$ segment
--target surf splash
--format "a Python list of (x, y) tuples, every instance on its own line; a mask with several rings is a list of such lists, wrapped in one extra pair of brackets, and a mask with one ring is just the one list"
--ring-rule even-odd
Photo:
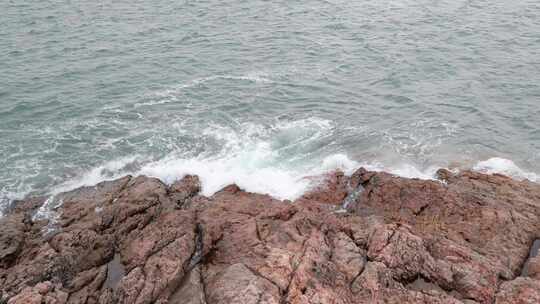
[(333, 134), (334, 128), (332, 121), (315, 118), (294, 121), (281, 122), (271, 125), (241, 124), (235, 128), (219, 126), (213, 126), (203, 131), (203, 138), (217, 141), (221, 148), (218, 153), (204, 153), (192, 158), (187, 158), (173, 154), (163, 159), (145, 164), (137, 173), (159, 178), (167, 183), (171, 183), (187, 174), (194, 174), (200, 177), (202, 184), (202, 193), (209, 196), (226, 186), (233, 183), (248, 191), (271, 195), (277, 198), (293, 200), (299, 197), (311, 186), (311, 182), (306, 177), (338, 169), (350, 172), (360, 164), (351, 160), (343, 153), (331, 154), (325, 157), (318, 157)]
[[(436, 179), (435, 172), (445, 165), (418, 166), (409, 162), (384, 163), (376, 159), (360, 160), (350, 157), (347, 151), (339, 151), (333, 144), (336, 133), (340, 131), (332, 121), (314, 117), (297, 120), (283, 120), (268, 124), (241, 123), (224, 126), (215, 124), (208, 126), (195, 135), (202, 149), (196, 156), (192, 151), (177, 150), (155, 159), (146, 155), (134, 155), (106, 162), (54, 187), (47, 193), (50, 197), (49, 203), (39, 212), (47, 218), (49, 209), (59, 205), (53, 198), (57, 194), (84, 186), (92, 186), (102, 181), (115, 179), (128, 174), (135, 175), (145, 175), (158, 178), (169, 185), (188, 174), (198, 175), (202, 183), (202, 195), (210, 196), (224, 187), (234, 183), (246, 191), (270, 195), (281, 200), (295, 200), (315, 185), (317, 179), (309, 178), (336, 170), (340, 170), (349, 175), (360, 167), (375, 171), (384, 171), (403, 177), (426, 179)], [(500, 173), (519, 179), (540, 180), (537, 174), (523, 170), (510, 160), (499, 158), (493, 158), (476, 163), (471, 169), (486, 173)], [(25, 196), (18, 193), (17, 198)]]
[(506, 175), (515, 179), (522, 180), (527, 179), (534, 182), (540, 182), (540, 177), (537, 173), (529, 172), (519, 167), (511, 160), (498, 157), (494, 157), (487, 160), (478, 162), (472, 169), (484, 173), (492, 174), (496, 173)]
[(162, 158), (151, 161), (145, 160), (143, 156), (128, 157), (108, 162), (89, 171), (82, 175), (55, 188), (52, 195), (83, 186), (93, 185), (101, 181), (117, 178), (127, 174), (138, 175), (145, 175), (158, 178), (169, 185), (188, 174), (198, 175), (202, 183), (202, 193), (209, 197), (224, 187), (234, 183), (247, 191), (270, 195), (279, 199), (295, 200), (315, 185), (312, 177), (336, 170), (340, 170), (349, 175), (361, 166), (374, 171), (385, 171), (405, 177), (429, 179), (433, 179), (436, 168), (420, 169), (410, 164), (400, 164), (396, 166), (387, 166), (375, 161), (360, 162), (349, 157), (346, 152), (338, 153), (331, 153), (331, 145), (337, 129), (332, 121), (314, 117), (290, 121), (279, 121), (269, 125), (247, 123), (228, 126), (212, 125), (202, 130), (197, 140), (217, 149), (207, 149), (195, 156), (187, 155), (181, 151), (176, 151)]

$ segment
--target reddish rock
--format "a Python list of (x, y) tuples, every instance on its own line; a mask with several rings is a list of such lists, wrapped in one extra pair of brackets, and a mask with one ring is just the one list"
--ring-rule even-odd
[(21, 292), (7, 301), (8, 304), (63, 304), (67, 303), (68, 294), (65, 292), (59, 289), (50, 282), (43, 282), (37, 284), (33, 287), (28, 287), (24, 288)]
[(229, 266), (219, 273), (212, 277), (207, 284), (209, 285), (207, 298), (209, 303), (223, 304), (234, 303), (257, 304), (257, 303), (274, 304), (279, 304), (280, 297), (278, 288), (266, 279), (255, 274), (243, 264), (237, 263)]
[(313, 201), (336, 205), (341, 205), (343, 201), (346, 197), (349, 191), (349, 178), (340, 171), (336, 171), (320, 176), (310, 177), (312, 184), (312, 188), (299, 199), (305, 201)]
[(536, 256), (532, 258), (531, 258), (524, 267), (526, 267), (524, 274), (534, 279), (540, 280), (540, 256)]
[(540, 281), (527, 278), (520, 277), (516, 279), (508, 282), (502, 283), (496, 296), (495, 304), (521, 304), (540, 303)]
[(201, 185), (200, 181), (198, 177), (193, 175), (185, 175), (181, 180), (177, 181), (170, 186), (169, 191), (169, 195), (178, 208), (182, 207), (186, 203), (193, 197), (201, 191)]
[[(338, 172), (321, 177), (323, 183), (293, 203), (243, 191), (235, 185), (228, 186), (211, 197), (200, 196), (200, 182), (196, 176), (188, 176), (168, 187), (159, 180), (142, 176), (118, 179), (60, 194), (53, 199), (63, 203), (56, 211), (59, 216), (48, 224), (55, 232), (43, 235), (44, 222), (31, 219), (40, 201), (23, 201), (0, 220), (0, 282), (3, 300), (9, 303), (142, 303), (182, 303), (199, 304), (232, 303), (320, 304), (327, 303), (540, 303), (539, 262), (535, 257), (528, 260), (531, 244), (540, 237), (540, 185), (518, 181), (499, 175), (487, 175), (466, 171), (457, 174), (444, 170), (439, 171), (440, 181), (409, 179), (359, 169), (350, 178)], [(349, 204), (347, 211), (338, 209), (345, 200)]]
[(24, 222), (24, 215), (13, 215), (0, 219), (0, 265), (5, 268), (9, 267), (16, 259), (24, 244), (26, 226)]
[(32, 197), (25, 200), (17, 200), (13, 201), (11, 205), (8, 208), (6, 212), (9, 214), (21, 213), (22, 214), (30, 214), (34, 212), (40, 207), (44, 204), (43, 203), (47, 200), (47, 197), (41, 196), (39, 197)]
[(169, 303), (197, 304), (206, 304), (206, 296), (205, 292), (201, 274), (200, 266), (197, 266), (190, 271), (186, 276), (183, 283), (175, 293), (171, 295), (169, 299)]

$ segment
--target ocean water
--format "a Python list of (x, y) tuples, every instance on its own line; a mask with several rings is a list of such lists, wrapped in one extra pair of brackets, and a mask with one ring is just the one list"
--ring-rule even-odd
[(338, 168), (350, 172), (361, 165), (410, 177), (431, 178), (438, 167), (467, 168), (489, 172), (500, 172), (538, 182), (540, 169), (540, 2), (533, 0), (431, 0), (345, 1), (341, 0), (247, 1), (152, 1), (148, 0), (58, 1), (2, 0), (0, 8), (0, 206), (29, 194), (52, 194), (129, 173), (156, 176), (169, 183), (188, 173), (201, 175), (204, 194), (210, 194), (232, 181), (249, 190), (293, 199), (311, 185), (307, 177)]

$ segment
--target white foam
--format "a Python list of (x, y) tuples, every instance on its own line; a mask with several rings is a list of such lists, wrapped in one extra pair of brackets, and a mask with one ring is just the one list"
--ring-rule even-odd
[[(198, 175), (202, 182), (202, 194), (209, 196), (226, 186), (234, 183), (246, 191), (270, 195), (279, 199), (295, 200), (313, 186), (315, 181), (312, 177), (339, 169), (350, 176), (359, 166), (374, 171), (385, 171), (402, 177), (426, 179), (435, 179), (436, 166), (421, 167), (406, 162), (381, 163), (376, 161), (362, 162), (351, 159), (346, 153), (324, 150), (336, 135), (335, 122), (315, 117), (294, 120), (277, 120), (272, 123), (262, 124), (236, 122), (229, 125), (210, 125), (196, 134), (201, 143), (210, 143), (201, 154), (194, 156), (181, 151), (174, 151), (166, 157), (151, 162), (143, 156), (126, 157), (105, 163), (80, 175), (54, 188), (51, 192), (51, 199), (40, 211), (40, 216), (51, 217), (50, 210), (58, 203), (53, 199), (56, 194), (84, 186), (91, 186), (105, 180), (115, 179), (127, 174), (137, 175), (141, 174), (158, 178), (166, 183), (170, 184), (188, 174)], [(519, 178), (526, 178), (537, 181), (538, 175), (520, 169), (511, 161), (499, 158), (493, 158), (476, 165), (474, 169), (489, 173), (502, 173)], [(181, 131), (181, 126), (172, 125)]]
[(132, 172), (125, 167), (133, 163), (137, 160), (138, 156), (129, 156), (131, 157), (126, 157), (107, 162), (84, 173), (55, 187), (50, 191), (50, 195), (54, 195), (81, 187), (86, 186), (93, 186), (102, 181), (115, 179)]
[(216, 140), (221, 146), (220, 152), (213, 155), (203, 154), (193, 158), (184, 158), (180, 156), (170, 156), (164, 159), (145, 165), (138, 173), (160, 178), (167, 183), (171, 183), (187, 174), (196, 174), (201, 178), (203, 195), (211, 195), (225, 186), (234, 183), (245, 190), (272, 195), (282, 199), (291, 199), (301, 195), (307, 183), (299, 178), (298, 174), (293, 168), (280, 167), (276, 162), (279, 156), (272, 148), (272, 143), (266, 137), (268, 129), (261, 125), (251, 124), (239, 124), (238, 130), (218, 125), (212, 125), (202, 131), (202, 136)]
[(392, 165), (385, 165), (378, 161), (366, 162), (360, 162), (352, 160), (345, 154), (336, 154), (325, 158), (320, 167), (321, 172), (326, 172), (338, 169), (344, 172), (345, 174), (350, 175), (356, 170), (361, 167), (371, 171), (380, 172), (387, 172), (401, 177), (410, 178), (415, 178), (427, 180), (432, 180), (436, 179), (436, 171), (441, 168), (437, 166), (431, 166), (422, 169), (419, 167), (409, 163), (400, 163)]
[(152, 98), (157, 97), (157, 100), (154, 99), (149, 101), (135, 104), (134, 107), (149, 106), (160, 105), (178, 101), (178, 95), (185, 90), (207, 84), (220, 79), (240, 81), (246, 81), (254, 83), (267, 83), (272, 82), (268, 74), (260, 71), (255, 71), (242, 74), (232, 74), (214, 75), (193, 79), (184, 83), (179, 84), (167, 89), (152, 93)]
[(535, 173), (526, 171), (517, 166), (512, 160), (502, 158), (498, 157), (494, 157), (487, 160), (478, 162), (472, 169), (481, 172), (490, 174), (497, 173), (509, 176), (516, 179), (522, 180), (527, 179), (534, 182), (540, 182), (540, 176)]
[(126, 174), (145, 175), (158, 178), (166, 183), (170, 184), (188, 174), (198, 175), (202, 183), (202, 194), (209, 196), (226, 186), (234, 183), (246, 191), (271, 195), (276, 198), (294, 200), (300, 196), (313, 186), (314, 181), (311, 177), (339, 169), (349, 175), (361, 166), (373, 171), (387, 171), (401, 176), (432, 179), (436, 169), (431, 168), (427, 171), (422, 171), (411, 165), (406, 164), (390, 167), (383, 166), (379, 163), (362, 163), (352, 160), (344, 153), (333, 153), (323, 158), (319, 150), (321, 142), (328, 141), (334, 134), (335, 126), (332, 121), (316, 117), (309, 117), (304, 119), (280, 121), (268, 125), (249, 123), (239, 123), (228, 126), (218, 125), (211, 125), (201, 131), (202, 140), (210, 139), (217, 142), (220, 147), (217, 151), (207, 151), (195, 157), (188, 157), (184, 154), (172, 154), (162, 159), (144, 164), (136, 171), (125, 170), (125, 166), (136, 161), (137, 157), (124, 158), (106, 163), (91, 170), (82, 175), (55, 188), (52, 195), (79, 187), (94, 185), (104, 180), (116, 178)]
[(262, 145), (258, 148), (248, 152), (228, 157), (218, 158), (178, 159), (171, 158), (151, 163), (143, 167), (138, 173), (158, 178), (169, 184), (189, 174), (198, 175), (202, 183), (202, 195), (210, 196), (224, 187), (234, 183), (246, 191), (270, 195), (276, 198), (294, 200), (299, 197), (312, 187), (316, 181), (311, 177), (341, 169), (348, 176), (361, 166), (371, 171), (385, 171), (403, 177), (433, 180), (438, 167), (430, 167), (422, 171), (411, 164), (403, 164), (393, 167), (386, 167), (378, 163), (361, 163), (350, 159), (347, 155), (340, 153), (330, 155), (319, 161), (315, 161), (307, 166), (291, 167), (283, 167), (278, 164), (267, 163), (263, 161), (273, 152), (268, 150), (266, 146)]
[(349, 175), (353, 173), (357, 169), (360, 167), (360, 163), (357, 162), (350, 159), (347, 155), (339, 153), (339, 154), (330, 155), (324, 159), (321, 166), (319, 170), (324, 173), (335, 170), (342, 170), (345, 174)]
[(239, 124), (233, 128), (219, 125), (212, 125), (202, 131), (202, 135), (218, 141), (222, 147), (220, 152), (214, 155), (202, 154), (193, 158), (186, 158), (173, 155), (161, 160), (145, 165), (138, 173), (159, 178), (167, 183), (171, 183), (181, 178), (187, 174), (195, 174), (201, 178), (203, 194), (209, 196), (226, 186), (233, 183), (247, 191), (271, 195), (279, 199), (295, 200), (312, 186), (312, 181), (305, 177), (319, 174), (338, 169), (349, 172), (359, 165), (343, 154), (335, 154), (323, 159), (319, 157), (310, 158), (311, 144), (332, 135), (333, 125), (331, 121), (313, 117), (290, 121), (279, 121), (271, 125), (265, 125), (249, 123)]
[(160, 105), (170, 103), (176, 101), (175, 99), (163, 99), (159, 100), (153, 100), (146, 102), (137, 103), (133, 106), (136, 108), (145, 106), (149, 106)]
[(16, 200), (23, 199), (26, 194), (27, 191), (23, 192), (17, 192), (9, 191), (4, 188), (0, 190), (0, 219), (4, 214), (5, 210), (9, 205), (10, 201)]
[[(143, 175), (159, 178), (165, 183), (170, 184), (188, 174), (198, 175), (202, 183), (202, 195), (210, 196), (229, 184), (236, 184), (246, 191), (270, 195), (276, 198), (294, 200), (311, 188), (316, 181), (312, 177), (336, 170), (340, 170), (349, 175), (360, 167), (375, 171), (383, 171), (403, 177), (430, 180), (435, 179), (435, 173), (440, 167), (432, 166), (422, 169), (411, 164), (403, 163), (391, 166), (382, 164), (378, 162), (364, 163), (352, 160), (344, 153), (333, 154), (321, 159), (315, 159), (309, 164), (299, 164), (286, 159), (281, 159), (271, 142), (257, 137), (268, 130), (254, 126), (246, 126), (242, 133), (236, 133), (222, 128), (212, 128), (204, 132), (226, 142), (223, 152), (213, 156), (203, 155), (193, 158), (183, 158), (172, 155), (163, 159), (145, 164), (136, 171), (127, 171), (126, 166), (136, 161), (137, 157), (124, 158), (106, 163), (91, 170), (80, 176), (55, 188), (46, 204), (40, 209), (36, 217), (54, 219), (55, 215), (52, 209), (62, 203), (54, 199), (56, 194), (83, 186), (92, 186), (104, 180), (117, 178), (126, 174)], [(473, 169), (486, 173), (500, 173), (519, 179), (528, 179), (532, 181), (540, 181), (537, 174), (524, 171), (510, 160), (499, 158), (492, 158), (476, 164)], [(305, 120), (292, 125), (314, 126)], [(289, 129), (283, 125), (279, 127), (274, 125), (273, 129)], [(318, 124), (325, 126), (320, 120)]]
[(209, 197), (224, 187), (234, 183), (246, 191), (270, 195), (279, 199), (295, 200), (313, 186), (311, 179), (305, 179), (307, 177), (321, 174), (339, 169), (350, 174), (357, 167), (358, 163), (351, 160), (344, 154), (335, 154), (324, 159), (321, 166), (309, 168), (285, 168), (278, 166), (266, 166), (260, 162), (264, 157), (265, 153), (258, 153), (254, 151), (252, 155), (238, 155), (226, 158), (206, 159), (170, 159), (154, 162), (143, 167), (138, 173), (158, 178), (169, 184), (188, 174), (198, 175), (202, 183), (202, 193)]
[(56, 200), (54, 195), (50, 195), (47, 199), (39, 208), (33, 217), (33, 220), (50, 219), (51, 224), (55, 222), (57, 218), (57, 213), (53, 210), (64, 202), (57, 200)]
[(308, 188), (309, 184), (308, 180), (303, 179), (301, 174), (292, 170), (278, 168), (266, 167), (257, 168), (257, 167), (249, 164), (249, 160), (244, 160), (239, 157), (232, 157), (228, 159), (182, 159), (161, 161), (147, 165), (139, 172), (142, 174), (157, 177), (167, 183), (171, 183), (187, 174), (194, 174), (200, 177), (202, 184), (202, 194), (209, 196), (227, 185), (235, 183), (241, 188), (251, 192), (268, 194), (280, 199), (294, 199), (301, 195)]

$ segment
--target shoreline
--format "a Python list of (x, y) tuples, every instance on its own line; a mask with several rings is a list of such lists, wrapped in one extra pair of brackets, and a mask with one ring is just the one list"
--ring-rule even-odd
[(57, 198), (62, 202), (53, 218), (36, 217), (35, 212), (43, 207), (44, 199), (34, 198), (21, 201), (0, 218), (0, 276), (3, 285), (2, 300), (9, 304), (30, 303), (170, 303), (377, 303), (514, 303), (524, 299), (540, 299), (540, 257), (538, 251), (540, 236), (540, 185), (529, 181), (520, 181), (498, 174), (488, 175), (472, 171), (453, 172), (443, 169), (437, 171), (438, 181), (405, 178), (361, 168), (350, 175), (337, 171), (324, 175), (320, 184), (294, 201), (278, 200), (268, 195), (247, 192), (232, 184), (209, 196), (201, 195), (201, 182), (198, 176), (189, 175), (169, 185), (155, 178), (143, 176), (128, 176), (59, 194)]
[[(0, 209), (0, 216), (17, 201), (22, 201), (38, 197), (46, 197), (53, 200), (56, 195), (65, 192), (69, 192), (79, 188), (92, 186), (102, 182), (111, 181), (128, 175), (133, 176), (143, 175), (160, 179), (164, 183), (169, 185), (180, 179), (185, 175), (198, 175), (202, 183), (201, 193), (207, 196), (211, 196), (222, 188), (229, 184), (236, 184), (250, 192), (270, 195), (282, 200), (295, 200), (318, 185), (311, 179), (316, 176), (323, 176), (334, 171), (342, 171), (349, 175), (361, 167), (366, 168), (371, 171), (386, 173), (406, 178), (417, 178), (423, 180), (437, 180), (437, 170), (449, 170), (455, 173), (466, 171), (473, 171), (486, 174), (502, 174), (517, 180), (528, 180), (536, 183), (540, 183), (540, 176), (536, 173), (525, 170), (519, 167), (511, 160), (498, 157), (494, 157), (473, 163), (454, 163), (446, 167), (431, 166), (422, 170), (407, 163), (393, 166), (385, 166), (379, 163), (365, 163), (350, 159), (344, 154), (334, 154), (325, 158), (321, 169), (312, 168), (304, 171), (285, 173), (286, 171), (280, 174), (292, 174), (283, 176), (284, 180), (277, 183), (273, 181), (266, 187), (255, 184), (249, 179), (256, 178), (258, 182), (269, 182), (254, 174), (241, 172), (236, 176), (232, 172), (227, 175), (224, 167), (223, 172), (207, 170), (202, 172), (196, 169), (191, 169), (173, 164), (167, 164), (164, 160), (145, 164), (140, 162), (138, 170), (119, 170), (124, 166), (131, 166), (136, 159), (131, 157), (124, 160), (118, 160), (110, 161), (60, 183), (56, 185), (50, 185), (48, 189), (26, 191), (25, 195), (20, 193), (15, 196), (7, 196), (0, 200), (3, 204)], [(226, 175), (227, 178), (211, 176), (213, 175)], [(277, 168), (263, 168), (262, 170), (273, 170)], [(268, 178), (280, 177), (270, 174)], [(184, 173), (170, 173), (175, 171)]]

